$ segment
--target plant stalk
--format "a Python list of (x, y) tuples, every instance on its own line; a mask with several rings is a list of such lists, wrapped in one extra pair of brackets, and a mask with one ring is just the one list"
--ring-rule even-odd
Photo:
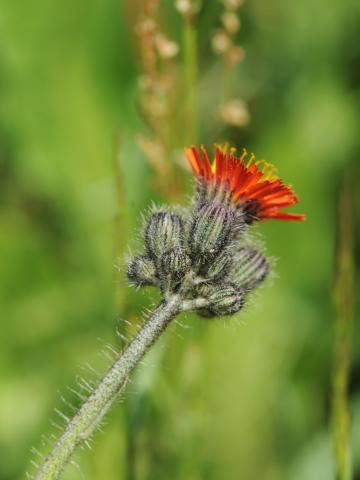
[(78, 412), (68, 424), (64, 432), (36, 474), (33, 480), (53, 480), (58, 479), (77, 447), (90, 437), (116, 399), (121, 389), (125, 384), (131, 372), (158, 338), (164, 331), (171, 321), (181, 310), (181, 296), (173, 295), (159, 305), (132, 341), (121, 354), (80, 408)]
[(352, 249), (353, 245), (353, 227), (350, 182), (345, 180), (342, 186), (339, 199), (338, 228), (338, 234), (336, 256), (336, 266), (335, 289), (334, 293), (337, 315), (335, 326), (335, 347), (333, 373), (332, 414), (333, 440), (335, 457), (336, 475), (336, 480), (351, 480), (352, 476), (351, 469), (351, 458), (350, 435), (351, 424), (348, 400), (348, 384), (351, 362), (351, 346), (354, 298), (353, 257)]
[(197, 92), (198, 70), (197, 33), (195, 21), (190, 19), (185, 21), (183, 29), (184, 68), (185, 105), (185, 109), (186, 133), (185, 144), (196, 143), (198, 132), (198, 96)]

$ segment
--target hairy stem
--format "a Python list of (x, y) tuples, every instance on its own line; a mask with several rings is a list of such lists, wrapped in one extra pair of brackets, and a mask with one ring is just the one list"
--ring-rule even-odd
[(182, 311), (189, 311), (204, 308), (209, 307), (209, 302), (207, 299), (203, 298), (195, 298), (197, 299), (183, 301), (182, 306)]
[(53, 480), (58, 478), (69, 461), (75, 450), (92, 435), (99, 423), (115, 401), (121, 389), (126, 382), (129, 375), (156, 340), (163, 332), (171, 321), (181, 311), (181, 299), (178, 295), (174, 295), (159, 305), (133, 340), (121, 354), (99, 383), (74, 417), (68, 424), (64, 432), (36, 474), (33, 480)]
[(352, 246), (353, 242), (352, 235), (352, 210), (349, 181), (344, 181), (340, 194), (339, 202), (338, 231), (336, 258), (337, 266), (335, 282), (335, 302), (337, 310), (337, 315), (335, 327), (335, 352), (333, 374), (332, 414), (333, 432), (333, 439), (335, 455), (336, 475), (336, 480), (348, 480), (352, 479), (351, 468), (350, 431), (351, 426), (348, 399), (348, 382), (351, 364), (351, 345), (353, 314), (354, 296), (353, 261)]

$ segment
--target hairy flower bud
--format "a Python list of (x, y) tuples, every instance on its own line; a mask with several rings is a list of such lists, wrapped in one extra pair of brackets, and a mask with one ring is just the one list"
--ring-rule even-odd
[(148, 222), (145, 233), (145, 242), (148, 255), (158, 262), (164, 253), (169, 250), (181, 246), (183, 242), (184, 230), (182, 219), (176, 214), (165, 211), (159, 211), (152, 214)]
[(232, 229), (235, 219), (235, 215), (233, 210), (219, 205), (215, 203), (205, 203), (195, 214), (190, 231), (189, 242), (189, 247), (194, 258), (198, 257), (203, 258), (213, 257), (223, 250), (228, 244), (231, 238)]
[(219, 286), (219, 285), (205, 283), (198, 286), (196, 292), (198, 296), (205, 298), (209, 301), (209, 305), (206, 309), (201, 309), (197, 312), (204, 317), (223, 316), (231, 315), (239, 311), (244, 306), (244, 292), (232, 283), (226, 283)]
[(248, 292), (256, 287), (265, 279), (269, 272), (269, 265), (263, 254), (256, 250), (250, 247), (242, 247), (238, 252), (235, 259), (231, 274), (232, 280), (242, 288)]
[(243, 306), (244, 302), (244, 297), (243, 292), (234, 285), (229, 283), (216, 288), (214, 292), (209, 296), (210, 306), (209, 308), (211, 312), (218, 316), (230, 315), (235, 313), (239, 311)]
[(194, 292), (197, 297), (200, 297), (208, 299), (210, 295), (211, 295), (215, 292), (216, 288), (213, 284), (205, 282), (199, 284), (195, 286), (195, 290)]
[(214, 286), (214, 290), (208, 298), (210, 304), (208, 308), (211, 313), (217, 316), (224, 316), (231, 315), (239, 311), (243, 307), (244, 303), (244, 295), (242, 291), (234, 284), (228, 283), (221, 286)]
[(155, 266), (152, 260), (148, 257), (144, 255), (140, 255), (131, 260), (128, 264), (127, 271), (127, 275), (130, 281), (134, 283), (139, 286), (152, 285), (156, 284), (156, 271)]
[(210, 261), (207, 261), (204, 266), (200, 270), (200, 275), (211, 281), (219, 280), (225, 277), (229, 271), (231, 263), (231, 257), (229, 253), (225, 250), (218, 255)]
[(177, 281), (181, 279), (189, 269), (191, 266), (191, 260), (183, 248), (178, 247), (167, 251), (164, 253), (161, 259), (161, 269), (163, 274), (169, 275), (175, 280)]

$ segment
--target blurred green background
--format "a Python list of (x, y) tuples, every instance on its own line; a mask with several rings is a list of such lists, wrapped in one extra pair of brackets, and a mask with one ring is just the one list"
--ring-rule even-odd
[[(273, 222), (258, 227), (270, 255), (278, 258), (275, 278), (255, 296), (248, 308), (234, 319), (209, 322), (190, 316), (179, 319), (185, 328), (174, 324), (142, 364), (121, 400), (92, 441), (92, 450), (80, 450), (75, 459), (80, 468), (69, 466), (63, 479), (101, 479), (328, 480), (335, 477), (330, 431), (331, 376), (335, 313), (332, 297), (339, 182), (349, 170), (355, 187), (359, 178), (360, 126), (360, 3), (356, 0), (285, 1), (249, 0), (240, 11), (242, 26), (238, 39), (246, 51), (246, 59), (236, 70), (235, 91), (248, 102), (252, 122), (242, 129), (226, 128), (215, 139), (209, 105), (215, 105), (223, 67), (209, 47), (211, 32), (218, 26), (220, 2), (205, 1), (198, 18), (200, 103), (200, 141), (209, 146), (226, 138), (238, 147), (244, 146), (277, 165), (284, 180), (292, 183), (302, 202), (295, 211), (308, 214), (305, 224)], [(135, 142), (136, 135), (147, 130), (138, 110), (140, 61), (134, 27), (142, 7), (142, 1), (65, 0), (61, 2), (2, 0), (0, 6), (0, 311), (0, 480), (23, 479), (26, 471), (33, 472), (31, 461), (40, 462), (32, 447), (46, 453), (61, 421), (53, 407), (71, 416), (71, 408), (62, 402), (61, 395), (77, 405), (76, 395), (67, 388), (76, 388), (77, 377), (92, 378), (83, 368), (87, 362), (102, 372), (110, 362), (100, 353), (108, 343), (121, 348), (117, 330), (132, 334), (123, 319), (139, 323), (142, 313), (157, 298), (152, 292), (137, 292), (127, 287), (121, 268), (128, 245), (136, 249), (136, 230), (141, 224), (141, 214), (152, 201), (170, 201), (156, 186), (156, 175)], [(353, 337), (353, 359), (350, 386), (354, 478), (360, 479), (360, 339), (355, 321)], [(160, 5), (162, 30), (181, 43), (182, 21), (171, 0)], [(180, 202), (185, 204), (192, 187), (191, 175), (185, 173)], [(359, 233), (360, 209), (355, 201), (355, 234)], [(181, 74), (181, 62), (174, 76)], [(355, 251), (360, 248), (357, 234)]]

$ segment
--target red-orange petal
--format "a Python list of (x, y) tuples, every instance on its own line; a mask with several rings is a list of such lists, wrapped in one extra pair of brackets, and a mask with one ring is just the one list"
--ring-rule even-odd
[(213, 169), (205, 148), (201, 145), (201, 152), (194, 146), (185, 150), (188, 160), (197, 178), (202, 179), (207, 183), (210, 190), (215, 183), (220, 189), (227, 190), (227, 196), (233, 204), (241, 206), (247, 202), (252, 202), (255, 210), (251, 212), (256, 218), (261, 219), (271, 218), (275, 219), (301, 221), (306, 220), (304, 215), (284, 212), (282, 209), (298, 203), (298, 198), (290, 186), (283, 183), (281, 179), (265, 174), (263, 170), (255, 163), (250, 164), (254, 157), (252, 155), (247, 166), (245, 162), (246, 150), (240, 158), (233, 155), (233, 148), (229, 153), (217, 146), (214, 167)]

